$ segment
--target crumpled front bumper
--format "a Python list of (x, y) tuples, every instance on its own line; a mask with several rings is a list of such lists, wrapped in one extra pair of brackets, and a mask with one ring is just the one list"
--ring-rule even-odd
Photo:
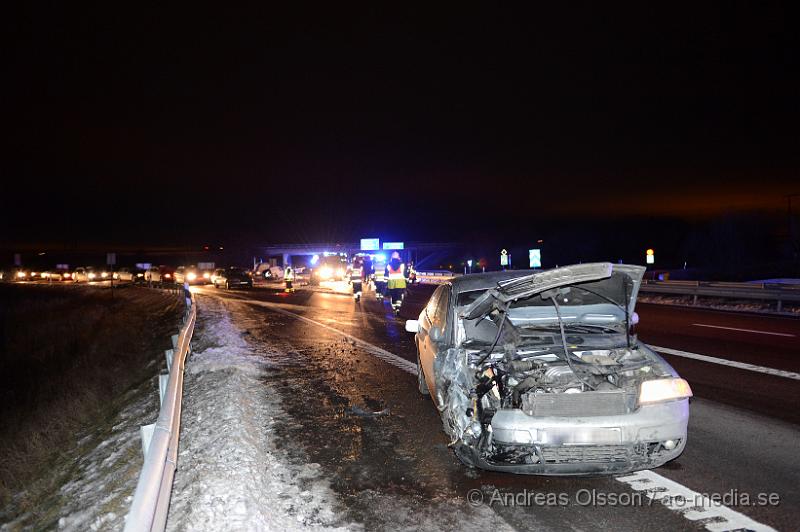
[[(476, 466), (487, 469), (520, 473), (556, 475), (586, 475), (620, 473), (657, 467), (680, 455), (686, 444), (689, 404), (688, 399), (642, 406), (632, 413), (622, 415), (582, 417), (533, 417), (518, 409), (504, 409), (497, 412), (491, 422), (493, 448), (497, 451), (491, 456), (477, 456), (476, 452), (469, 458)], [(461, 453), (472, 453), (471, 449), (461, 448)]]

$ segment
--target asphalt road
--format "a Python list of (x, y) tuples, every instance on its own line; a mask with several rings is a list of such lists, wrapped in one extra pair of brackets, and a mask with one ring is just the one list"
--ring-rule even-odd
[[(274, 289), (259, 287), (249, 291), (226, 291), (197, 287), (201, 313), (204, 296), (221, 298), (235, 321), (254, 342), (280, 342), (286, 351), (295, 353), (297, 362), (269, 378), (279, 385), (283, 403), (295, 419), (279, 427), (288, 450), (295, 448), (323, 466), (352, 516), (371, 528), (391, 528), (395, 517), (377, 502), (388, 497), (405, 499), (423, 515), (447, 510), (442, 500), (466, 500), (471, 490), (478, 490), (488, 508), (502, 521), (516, 529), (639, 530), (695, 530), (714, 525), (714, 519), (692, 521), (687, 514), (641, 498), (630, 485), (612, 478), (552, 478), (491, 473), (462, 467), (449, 449), (434, 404), (416, 391), (416, 377), (356, 339), (389, 352), (403, 360), (415, 362), (413, 336), (404, 331), (404, 320), (395, 316), (388, 305), (367, 296), (358, 304), (351, 297), (318, 289), (286, 294)], [(796, 450), (800, 435), (796, 415), (783, 412), (795, 406), (799, 381), (673, 356), (668, 359), (695, 389), (687, 448), (681, 457), (656, 472), (696, 492), (729, 497), (726, 506), (765, 525), (784, 530), (794, 529), (800, 515), (800, 459)], [(656, 345), (788, 369), (797, 367), (795, 337), (704, 327), (694, 323), (795, 335), (796, 323), (711, 312), (644, 305), (640, 308), (640, 338)], [(497, 503), (498, 496), (541, 493), (543, 498), (526, 505)], [(760, 494), (775, 494), (780, 503), (760, 506), (742, 504), (745, 495), (752, 500)], [(616, 495), (620, 504), (609, 504), (607, 499)], [(567, 504), (551, 504), (555, 496)]]

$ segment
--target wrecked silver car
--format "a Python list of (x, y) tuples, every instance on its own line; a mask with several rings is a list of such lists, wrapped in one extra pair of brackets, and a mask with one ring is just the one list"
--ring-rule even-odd
[(431, 393), (456, 454), (464, 464), (492, 470), (545, 475), (585, 475), (618, 473), (657, 467), (680, 455), (686, 444), (690, 387), (662, 358), (638, 340), (631, 330), (637, 319), (633, 309), (645, 267), (594, 262), (543, 271), (511, 271), (463, 276), (438, 287), (418, 319), (406, 321), (406, 330), (416, 333), (420, 393)]

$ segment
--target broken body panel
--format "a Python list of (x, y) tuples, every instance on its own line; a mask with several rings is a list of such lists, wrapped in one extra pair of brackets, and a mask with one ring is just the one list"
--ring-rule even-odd
[[(535, 474), (572, 475), (619, 473), (658, 466), (678, 456), (685, 447), (691, 390), (665, 361), (631, 334), (635, 302), (644, 267), (598, 263), (569, 266), (549, 271), (501, 273), (466, 276), (439, 288), (419, 317), (417, 341), (424, 380), (440, 412), (443, 425), (459, 458), (465, 463), (487, 469)], [(655, 381), (643, 391), (642, 382)]]

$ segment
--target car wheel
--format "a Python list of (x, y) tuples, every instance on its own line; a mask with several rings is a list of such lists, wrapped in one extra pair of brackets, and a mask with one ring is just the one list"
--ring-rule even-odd
[(417, 351), (417, 358), (418, 380), (418, 388), (419, 392), (423, 395), (429, 395), (430, 393), (427, 385), (422, 367), (420, 361), (419, 353)]

